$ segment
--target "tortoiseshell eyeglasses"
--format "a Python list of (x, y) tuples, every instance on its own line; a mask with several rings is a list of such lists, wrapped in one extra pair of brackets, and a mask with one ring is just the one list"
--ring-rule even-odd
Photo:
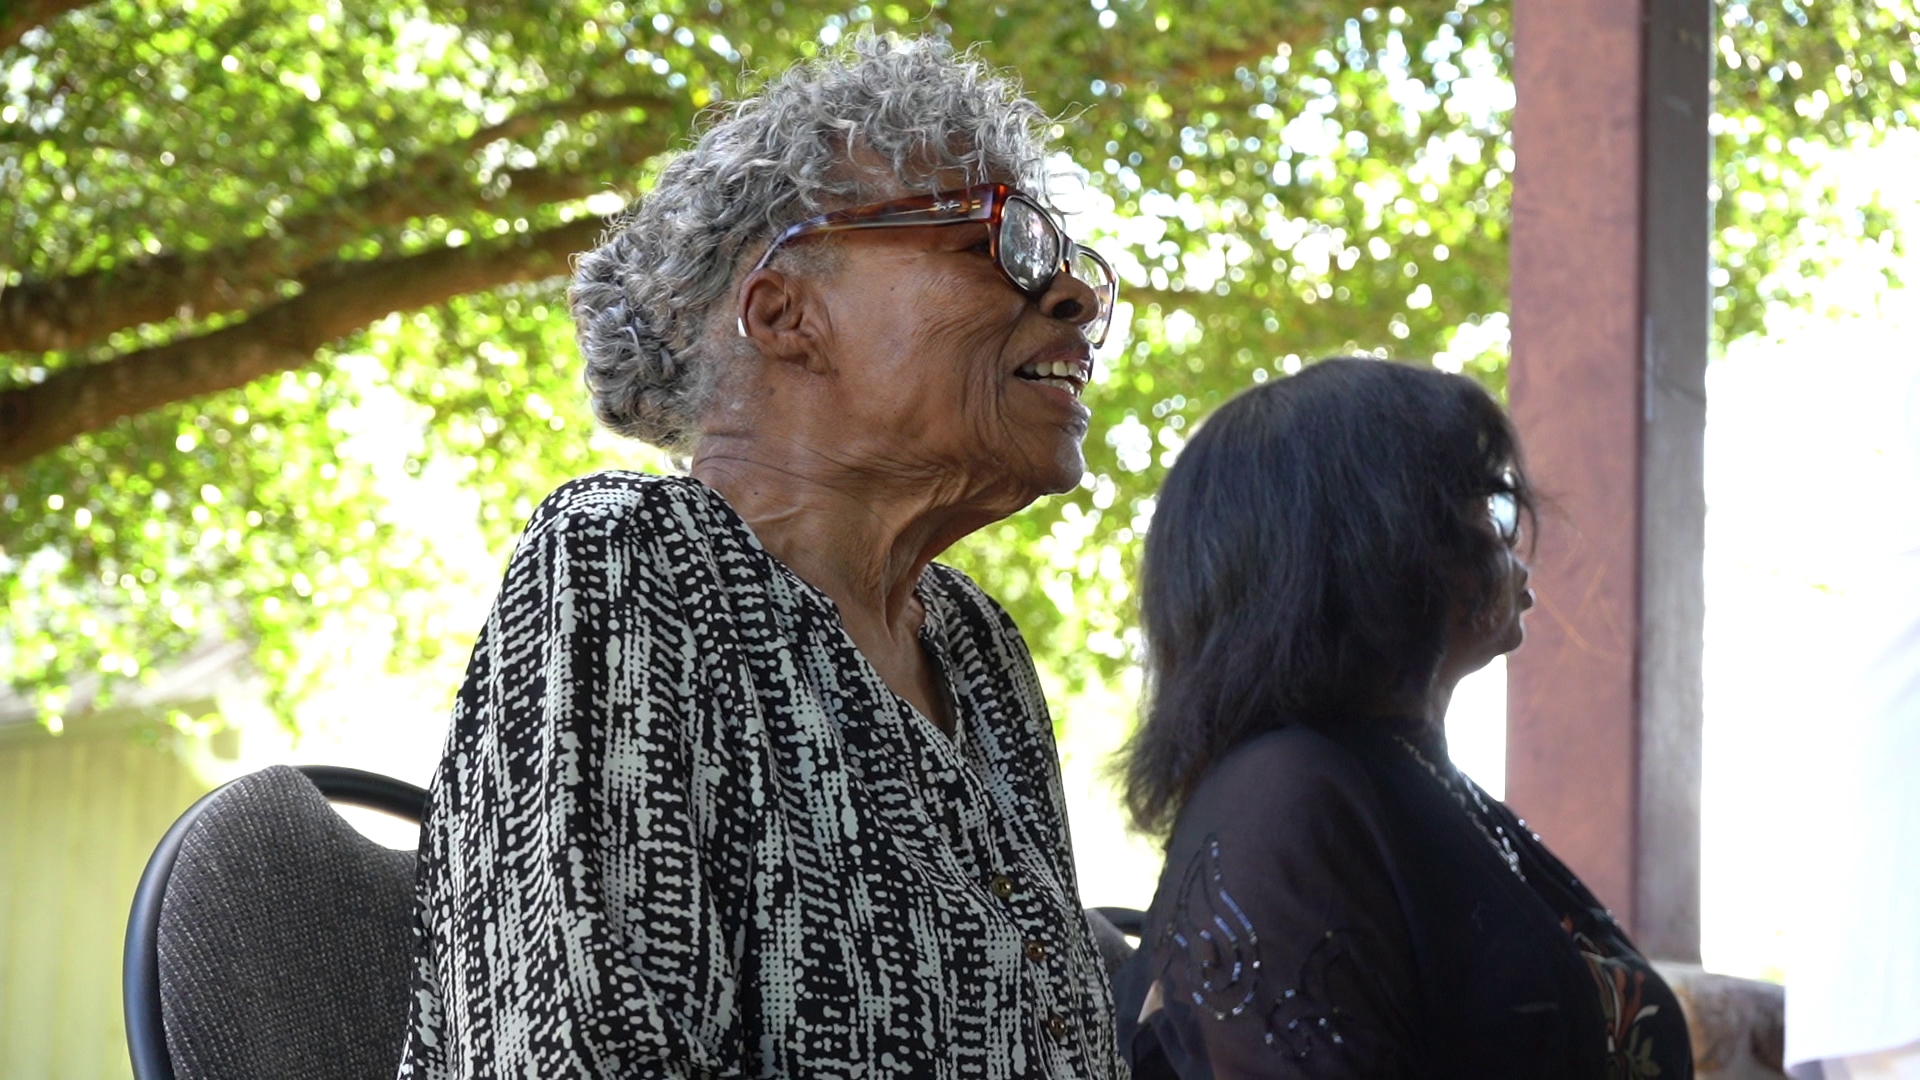
[(1069, 238), (1050, 213), (1030, 197), (1005, 184), (986, 184), (844, 209), (816, 216), (792, 225), (774, 239), (753, 269), (762, 270), (782, 246), (801, 236), (817, 233), (879, 228), (920, 227), (980, 222), (988, 225), (989, 251), (1006, 279), (1031, 298), (1038, 299), (1051, 288), (1062, 271), (1091, 288), (1097, 303), (1096, 313), (1078, 327), (1085, 338), (1096, 347), (1104, 342), (1117, 298), (1117, 278), (1111, 266), (1096, 253)]

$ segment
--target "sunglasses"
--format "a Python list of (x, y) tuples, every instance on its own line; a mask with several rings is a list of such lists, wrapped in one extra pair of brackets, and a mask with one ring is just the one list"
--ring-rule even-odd
[(1117, 296), (1117, 278), (1111, 266), (1096, 253), (1069, 238), (1050, 213), (1035, 200), (1005, 184), (980, 185), (839, 210), (798, 222), (777, 235), (753, 269), (764, 269), (777, 251), (790, 241), (809, 234), (880, 228), (921, 227), (982, 222), (988, 224), (990, 253), (1006, 279), (1030, 298), (1037, 299), (1049, 291), (1062, 271), (1091, 288), (1098, 307), (1093, 317), (1080, 325), (1080, 333), (1096, 348), (1105, 341)]

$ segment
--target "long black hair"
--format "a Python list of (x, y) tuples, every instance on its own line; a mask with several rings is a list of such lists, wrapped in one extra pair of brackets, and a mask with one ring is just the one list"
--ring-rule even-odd
[(1147, 653), (1147, 706), (1124, 759), (1126, 801), (1138, 829), (1164, 833), (1198, 782), (1228, 751), (1252, 736), (1297, 722), (1340, 723), (1383, 695), (1425, 692), (1444, 654), (1453, 611), (1487, 602), (1500, 574), (1499, 537), (1486, 521), (1487, 498), (1503, 492), (1529, 521), (1534, 509), (1512, 425), (1493, 397), (1469, 379), (1403, 363), (1341, 357), (1244, 392), (1218, 409), (1195, 433), (1164, 481), (1145, 543), (1140, 594)]

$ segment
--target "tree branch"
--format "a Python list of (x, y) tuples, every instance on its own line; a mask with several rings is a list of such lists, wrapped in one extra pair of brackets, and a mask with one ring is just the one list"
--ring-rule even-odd
[(13, 46), (28, 31), (70, 11), (86, 6), (95, 0), (13, 0), (0, 6), (0, 51)]
[(501, 139), (518, 139), (532, 134), (557, 121), (575, 119), (592, 113), (632, 108), (645, 108), (651, 111), (671, 111), (678, 103), (651, 93), (635, 92), (609, 95), (581, 94), (516, 113), (497, 124), (477, 130), (463, 145), (468, 153), (476, 152)]
[(243, 323), (96, 363), (59, 371), (40, 384), (0, 391), (0, 469), (10, 468), (123, 418), (202, 395), (238, 387), (263, 376), (305, 365), (315, 350), (392, 313), (428, 306), (452, 297), (513, 283), (565, 274), (569, 256), (593, 246), (606, 226), (605, 219), (590, 218), (509, 241), (437, 250), (407, 257), (344, 265), (304, 293), (253, 315)]
[[(575, 98), (501, 122), (450, 148), (423, 156), (404, 175), (366, 185), (323, 209), (286, 221), (279, 237), (260, 237), (197, 255), (169, 254), (53, 280), (29, 281), (0, 292), (0, 352), (71, 350), (97, 343), (118, 330), (180, 317), (243, 310), (275, 299), (277, 283), (335, 260), (339, 249), (376, 231), (434, 215), (455, 217), (482, 209), (503, 215), (590, 195), (605, 187), (604, 171), (570, 171), (543, 166), (504, 172), (504, 191), (493, 199), (472, 183), (463, 166), (471, 148), (532, 130), (563, 116), (664, 102), (647, 94)], [(603, 162), (610, 167), (635, 166), (663, 150), (670, 134), (665, 124), (653, 124), (626, 133)]]

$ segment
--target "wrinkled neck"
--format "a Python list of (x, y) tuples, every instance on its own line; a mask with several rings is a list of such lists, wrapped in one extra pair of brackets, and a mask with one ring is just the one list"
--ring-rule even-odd
[(807, 582), (827, 594), (847, 614), (877, 619), (893, 632), (905, 633), (918, 629), (912, 593), (928, 563), (959, 538), (993, 518), (979, 521), (937, 483), (901, 484), (800, 451), (773, 454), (744, 441), (703, 440), (691, 464), (691, 475), (723, 496), (769, 552)]

